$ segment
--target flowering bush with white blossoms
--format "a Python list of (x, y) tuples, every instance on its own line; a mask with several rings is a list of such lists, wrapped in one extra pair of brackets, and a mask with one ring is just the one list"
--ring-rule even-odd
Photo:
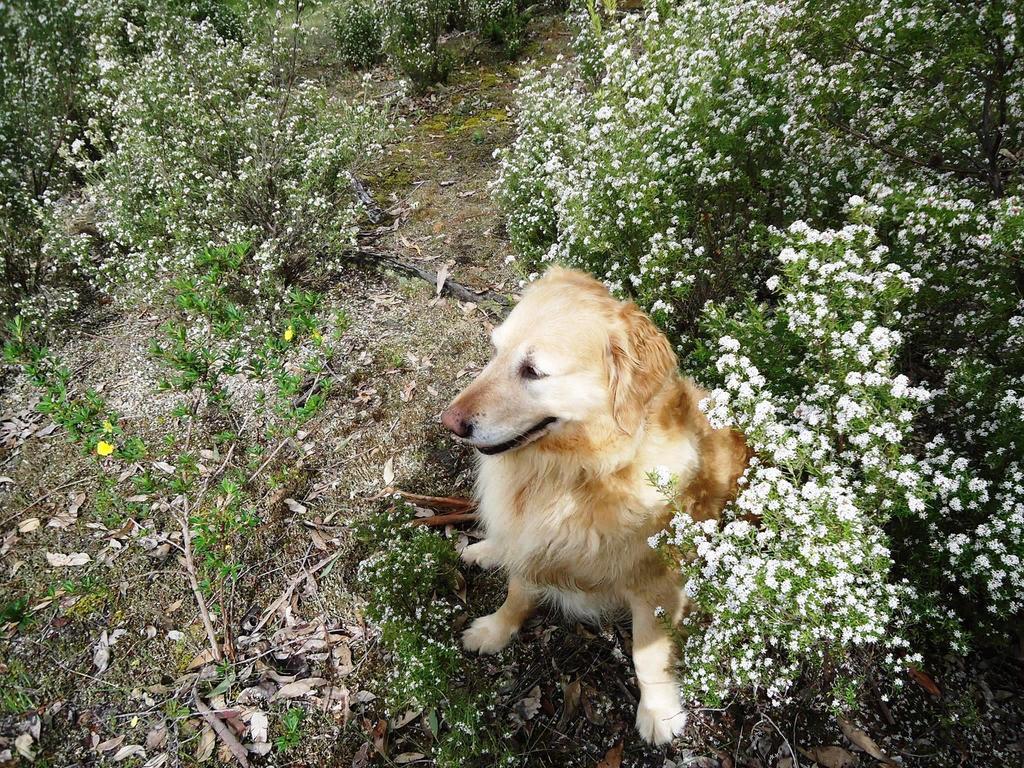
[(160, 32), (151, 51), (121, 84), (113, 103), (114, 126), (103, 158), (89, 169), (99, 179), (89, 190), (97, 208), (97, 225), (103, 239), (118, 243), (127, 255), (109, 268), (120, 270), (119, 281), (153, 273), (180, 274), (211, 243), (251, 242), (254, 246), (253, 268), (262, 275), (297, 274), (308, 261), (330, 262), (354, 241), (358, 204), (349, 173), (359, 159), (375, 157), (387, 132), (387, 113), (362, 101), (345, 101), (329, 96), (319, 83), (297, 79), (289, 69), (290, 39), (274, 37), (266, 45), (246, 46), (221, 38), (210, 25), (204, 24)]
[(654, 543), (697, 555), (685, 565), (688, 593), (702, 609), (685, 647), (684, 681), (693, 695), (718, 702), (735, 688), (761, 689), (774, 702), (784, 701), (800, 673), (828, 672), (832, 695), (840, 702), (857, 664), (852, 651), (881, 646), (891, 667), (912, 661), (905, 634), (892, 631), (904, 622), (912, 587), (890, 582), (891, 557), (883, 527), (891, 518), (906, 515), (922, 505), (919, 473), (905, 471), (916, 462), (907, 455), (915, 414), (931, 395), (914, 386), (895, 368), (901, 335), (894, 329), (899, 301), (918, 289), (918, 282), (894, 263), (870, 226), (858, 225), (818, 232), (799, 222), (791, 227), (780, 255), (781, 273), (769, 282), (779, 301), (773, 306), (753, 305), (735, 314), (716, 312), (708, 323), (719, 332), (714, 367), (720, 384), (702, 404), (713, 426), (740, 428), (756, 453), (736, 501), (726, 512), (723, 527), (715, 521), (696, 523), (682, 512)]
[(307, 264), (330, 265), (353, 240), (359, 205), (350, 173), (378, 153), (389, 128), (389, 110), (365, 99), (341, 100), (319, 83), (299, 76), (297, 54), (305, 33), (300, 16), (282, 6), (255, 5), (246, 16), (216, 2), (99, 3), (89, 0), (55, 5), (33, 0), (35, 14), (5, 6), (0, 12), (17, 72), (4, 80), (4, 88), (22, 108), (4, 115), (4, 229), (14, 244), (2, 267), (10, 306), (37, 326), (56, 313), (76, 309), (80, 294), (117, 285), (147, 289), (171, 276), (187, 275), (206, 247), (246, 241), (254, 247), (247, 267), (256, 293), (277, 293), (276, 285)]
[(383, 44), (380, 11), (376, 0), (347, 0), (336, 9), (332, 17), (332, 26), (340, 57), (347, 65), (366, 70), (381, 58)]
[(716, 703), (739, 691), (776, 704), (790, 700), (800, 683), (819, 691), (822, 703), (849, 706), (875, 664), (901, 671), (930, 646), (962, 649), (1006, 630), (1024, 607), (1024, 469), (1021, 465), (1024, 396), (1024, 197), (1024, 16), (1002, 0), (960, 6), (933, 0), (685, 0), (650, 4), (638, 13), (581, 14), (578, 54), (526, 75), (519, 91), (518, 136), (502, 157), (496, 194), (527, 273), (553, 260), (589, 270), (649, 311), (678, 344), (684, 369), (713, 391), (704, 407), (715, 425), (736, 425), (757, 453), (721, 523), (694, 523), (681, 514), (656, 542), (679, 557), (697, 607), (683, 644), (681, 674), (691, 696)]
[(469, 756), (487, 755), (492, 766), (517, 765), (507, 743), (497, 737), (496, 731), (487, 727), (495, 712), (493, 683), (488, 679), (471, 679), (466, 657), (455, 638), (454, 624), (457, 611), (452, 595), (458, 581), (458, 555), (449, 543), (425, 527), (412, 525), (413, 510), (396, 497), (393, 509), (370, 516), (361, 523), (356, 534), (367, 547), (368, 555), (359, 565), (358, 578), (367, 598), (366, 615), (379, 636), (381, 645), (389, 658), (387, 703), (391, 711), (423, 710), (430, 720), (435, 741), (432, 747), (434, 763), (445, 768), (461, 768)]
[(112, 34), (118, 14), (108, 4), (83, 0), (71, 4), (54, 0), (28, 0), (22, 3), (4, 3), (0, 8), (0, 104), (0, 240), (3, 244), (0, 260), (0, 306), (12, 307), (25, 296), (36, 294), (35, 304), (67, 309), (76, 305), (81, 283), (60, 270), (46, 250), (47, 232), (75, 227), (71, 194), (82, 175), (71, 157), (90, 151), (85, 135), (91, 116), (102, 125), (105, 112), (94, 97), (96, 80), (114, 56), (131, 55), (132, 41)]
[(469, 15), (474, 27), (482, 37), (503, 46), (506, 52), (510, 54), (515, 52), (523, 45), (528, 18), (518, 0), (469, 0)]
[(394, 66), (411, 79), (415, 86), (423, 88), (446, 79), (452, 66), (451, 56), (442, 45), (440, 38), (457, 6), (454, 0), (380, 0), (380, 11), (382, 20), (384, 49)]

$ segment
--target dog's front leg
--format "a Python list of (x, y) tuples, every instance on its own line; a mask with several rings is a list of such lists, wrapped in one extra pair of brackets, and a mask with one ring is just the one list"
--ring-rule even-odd
[(475, 619), (462, 635), (464, 647), (470, 651), (477, 651), (483, 654), (495, 653), (505, 648), (526, 619), (530, 616), (536, 605), (536, 593), (521, 577), (513, 575), (509, 577), (507, 597), (501, 607), (494, 613)]
[(471, 565), (475, 564), (482, 568), (487, 569), (495, 567), (499, 563), (498, 553), (498, 549), (490, 539), (483, 539), (475, 543), (465, 546), (462, 550), (460, 554), (461, 559), (466, 563)]
[[(653, 744), (664, 744), (681, 732), (686, 722), (686, 713), (682, 707), (679, 688), (671, 669), (673, 657), (673, 641), (663, 625), (664, 620), (678, 621), (682, 611), (682, 597), (674, 586), (660, 590), (660, 595), (631, 594), (629, 599), (633, 626), (633, 658), (641, 695), (636, 718), (636, 727), (642, 738)], [(659, 607), (665, 609), (665, 617), (660, 619), (655, 610)]]

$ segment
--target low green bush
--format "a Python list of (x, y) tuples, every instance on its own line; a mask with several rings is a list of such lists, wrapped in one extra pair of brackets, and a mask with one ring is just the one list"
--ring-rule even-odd
[(412, 510), (398, 499), (394, 508), (367, 518), (357, 534), (370, 553), (359, 565), (359, 581), (366, 597), (366, 616), (379, 632), (381, 644), (389, 657), (386, 704), (389, 712), (397, 714), (411, 708), (423, 709), (436, 736), (432, 746), (435, 763), (444, 768), (455, 768), (487, 759), (487, 765), (513, 765), (517, 762), (487, 725), (494, 708), (495, 692), (473, 678), (467, 657), (463, 653), (453, 628), (457, 609), (453, 598), (458, 576), (458, 556), (451, 544), (425, 527), (411, 525)]
[(383, 42), (380, 12), (376, 0), (346, 0), (334, 13), (331, 20), (335, 40), (340, 57), (346, 65), (359, 69), (367, 69), (379, 61), (383, 52)]
[(452, 0), (380, 0), (380, 6), (383, 29), (384, 49), (393, 65), (403, 74), (409, 77), (415, 87), (423, 89), (432, 84), (446, 81), (452, 65), (452, 58), (441, 42), (441, 35), (445, 30), (454, 7)]
[(0, 213), (0, 230), (8, 242), (1, 277), (10, 313), (43, 330), (50, 320), (73, 311), (90, 294), (102, 290), (123, 299), (152, 296), (171, 277), (195, 274), (197, 260), (207, 247), (248, 241), (254, 253), (246, 263), (255, 292), (270, 300), (306, 266), (332, 270), (353, 239), (360, 206), (349, 174), (377, 154), (389, 130), (389, 110), (360, 97), (342, 101), (320, 83), (300, 77), (296, 52), (306, 38), (301, 14), (284, 30), (275, 21), (278, 9), (255, 3), (245, 14), (219, 2), (98, 3), (90, 0), (61, 4), (32, 0), (34, 11), (6, 8), (0, 13), (6, 57), (13, 63), (0, 79), (6, 102), (19, 105), (0, 116), (4, 155), (0, 167), (6, 204)]
[(475, 29), (483, 38), (501, 45), (507, 54), (511, 55), (517, 52), (524, 43), (528, 18), (521, 7), (519, 0), (469, 0), (469, 15)]

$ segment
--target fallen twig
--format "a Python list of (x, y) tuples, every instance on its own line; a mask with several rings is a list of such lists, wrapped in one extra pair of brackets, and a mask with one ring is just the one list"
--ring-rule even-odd
[[(435, 286), (438, 282), (438, 274), (423, 267), (403, 261), (385, 252), (360, 246), (353, 252), (356, 257), (362, 260), (385, 264), (395, 269), (420, 278)], [(489, 290), (477, 291), (446, 277), (442, 285), (442, 293), (446, 293), (461, 301), (474, 303), (491, 302), (503, 308), (507, 308), (511, 304), (505, 296)]]
[(197, 575), (192, 554), (191, 536), (187, 506), (180, 522), (182, 534), (182, 546), (185, 562), (186, 571), (209, 642), (214, 660), (218, 662), (222, 660), (221, 650), (216, 638), (205, 599), (199, 586)]
[(472, 499), (461, 497), (445, 497), (429, 496), (405, 492), (400, 490), (396, 492), (405, 500), (412, 504), (430, 509), (452, 512), (472, 512), (478, 507), (477, 502)]
[(279, 607), (289, 600), (292, 594), (299, 584), (319, 571), (338, 558), (341, 553), (337, 552), (321, 560), (311, 568), (305, 570), (291, 581), (282, 593), (267, 609), (259, 621), (248, 633), (252, 635), (259, 631), (273, 616)]
[(356, 196), (363, 205), (369, 219), (372, 224), (377, 224), (384, 218), (385, 213), (376, 202), (370, 193), (362, 182), (350, 173), (349, 175), (350, 183)]
[(416, 518), (410, 521), (411, 525), (440, 526), (465, 522), (476, 521), (479, 516), (475, 513), (450, 513), (421, 518)]
[(266, 467), (291, 440), (291, 438), (285, 438), (264, 461), (250, 476), (248, 482), (250, 483), (254, 481)]
[(86, 482), (92, 478), (88, 476), (64, 484), (56, 487), (34, 500), (15, 514), (6, 518), (0, 523), (0, 527), (5, 526), (10, 522), (19, 517), (29, 510), (58, 492)]
[(238, 762), (244, 768), (249, 768), (249, 764), (246, 749), (219, 717), (203, 702), (199, 695), (195, 693), (193, 701), (196, 708), (202, 716), (213, 729), (218, 738), (226, 745)]

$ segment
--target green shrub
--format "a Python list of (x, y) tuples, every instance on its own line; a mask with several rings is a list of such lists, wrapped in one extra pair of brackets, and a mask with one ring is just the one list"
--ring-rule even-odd
[(1024, 138), (1024, 19), (999, 0), (974, 6), (925, 0), (761, 3), (754, 0), (653, 3), (639, 16), (586, 11), (578, 56), (527, 76), (519, 92), (518, 135), (503, 157), (496, 193), (527, 272), (554, 260), (592, 271), (616, 291), (641, 303), (678, 343), (684, 368), (713, 390), (705, 404), (715, 424), (735, 424), (746, 432), (758, 454), (721, 528), (677, 519), (661, 544), (698, 555), (683, 567), (700, 613), (684, 646), (683, 679), (693, 697), (717, 703), (738, 691), (776, 703), (789, 701), (802, 684), (818, 690), (817, 704), (843, 707), (865, 679), (914, 663), (923, 649), (964, 648), (1006, 632), (1024, 605), (1024, 470), (1020, 467), (1024, 382), (1024, 306), (1019, 291), (1024, 242), (1021, 149)]
[(384, 49), (389, 58), (398, 70), (409, 77), (416, 88), (423, 89), (431, 84), (446, 81), (452, 65), (451, 55), (443, 48), (440, 38), (445, 29), (454, 6), (452, 0), (380, 0)]
[(148, 284), (169, 274), (195, 274), (195, 260), (209, 243), (250, 242), (254, 248), (248, 263), (256, 292), (277, 293), (274, 278), (297, 274), (307, 263), (330, 264), (353, 242), (358, 207), (347, 171), (358, 159), (374, 155), (386, 128), (385, 117), (362, 102), (346, 103), (330, 98), (318, 84), (276, 77), (280, 52), (274, 47), (247, 47), (219, 38), (201, 26), (167, 36), (162, 45), (142, 61), (139, 72), (118, 94), (115, 110), (119, 117), (108, 152), (93, 170), (100, 177), (92, 189), (101, 212), (97, 225), (103, 237), (120, 245), (126, 256), (104, 265), (112, 280)]
[(375, 64), (381, 57), (383, 50), (383, 43), (380, 13), (375, 0), (346, 0), (332, 17), (332, 26), (339, 54), (343, 62), (354, 68), (365, 69)]
[(105, 112), (97, 97), (107, 63), (98, 53), (102, 48), (112, 56), (126, 50), (117, 32), (119, 4), (88, 1), (27, 0), (22, 3), (5, 3), (0, 12), (0, 104), (0, 240), (3, 244), (0, 271), (0, 316), (4, 316), (31, 295), (35, 299), (22, 312), (30, 316), (62, 313), (74, 308), (87, 285), (80, 275), (65, 266), (84, 261), (88, 247), (64, 248), (67, 230), (75, 230), (77, 202), (71, 194), (82, 177), (83, 165), (94, 152), (90, 117), (101, 123)]
[(321, 84), (300, 77), (294, 51), (305, 39), (301, 17), (285, 32), (278, 31), (273, 8), (254, 3), (245, 15), (232, 3), (167, 1), (102, 3), (92, 0), (61, 4), (33, 0), (28, 11), (5, 6), (0, 12), (5, 59), (13, 62), (0, 77), (5, 102), (16, 106), (0, 115), (3, 154), (0, 169), (5, 205), (0, 212), (0, 234), (7, 242), (0, 279), (6, 307), (36, 328), (77, 308), (81, 299), (96, 291), (117, 292), (117, 298), (151, 294), (169, 277), (193, 274), (196, 257), (208, 246), (249, 241), (255, 257), (247, 262), (256, 292), (271, 299), (308, 264), (331, 270), (352, 240), (360, 207), (349, 173), (377, 153), (388, 128), (388, 113), (363, 99), (339, 100)]
[(502, 45), (506, 52), (511, 55), (518, 51), (523, 46), (528, 18), (521, 9), (519, 0), (469, 0), (469, 14), (475, 29), (483, 38)]
[(436, 765), (446, 768), (459, 768), (472, 758), (487, 760), (487, 765), (512, 765), (516, 762), (487, 726), (486, 719), (494, 707), (494, 691), (474, 678), (454, 633), (455, 604), (452, 598), (457, 578), (458, 557), (451, 544), (425, 527), (410, 525), (412, 511), (399, 501), (394, 509), (372, 516), (362, 524), (357, 535), (371, 552), (359, 565), (359, 581), (365, 592), (367, 618), (380, 631), (380, 643), (389, 657), (386, 705), (393, 714), (415, 707), (423, 709), (436, 725), (433, 748)]

